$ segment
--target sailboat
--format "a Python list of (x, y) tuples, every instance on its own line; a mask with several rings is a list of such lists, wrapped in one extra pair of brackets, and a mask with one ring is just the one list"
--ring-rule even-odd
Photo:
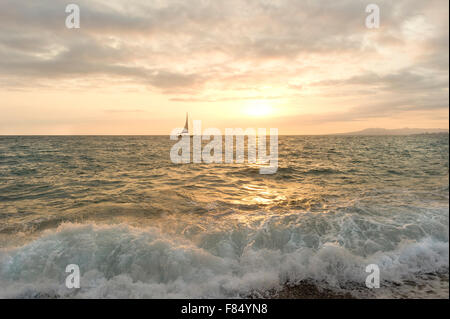
[(186, 120), (185, 125), (183, 129), (178, 136), (179, 137), (189, 135), (189, 128), (188, 113), (186, 113)]

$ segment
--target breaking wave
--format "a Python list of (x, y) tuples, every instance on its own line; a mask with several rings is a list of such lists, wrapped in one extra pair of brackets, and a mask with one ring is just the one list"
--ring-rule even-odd
[[(137, 228), (124, 224), (116, 225), (73, 224), (68, 222), (53, 230), (47, 231), (39, 238), (21, 247), (2, 250), (0, 257), (0, 298), (167, 298), (225, 298), (244, 297), (256, 292), (264, 295), (265, 291), (281, 289), (284, 285), (294, 285), (304, 280), (312, 280), (319, 286), (352, 293), (357, 295), (368, 290), (364, 285), (366, 276), (365, 267), (370, 264), (377, 264), (381, 271), (382, 293), (389, 297), (395, 297), (395, 290), (390, 291), (389, 286), (395, 287), (413, 280), (417, 286), (426, 281), (422, 276), (431, 273), (448, 272), (448, 241), (442, 241), (427, 237), (417, 241), (403, 241), (390, 251), (378, 251), (366, 256), (361, 256), (335, 242), (328, 242), (316, 248), (295, 241), (295, 230), (286, 228), (272, 229), (264, 228), (251, 235), (246, 229), (236, 230), (228, 235), (217, 233), (213, 236), (204, 236), (197, 242), (188, 238), (166, 234), (154, 227)], [(65, 287), (65, 269), (68, 264), (79, 264), (81, 275), (81, 289), (70, 290)], [(448, 298), (448, 284), (440, 294)]]

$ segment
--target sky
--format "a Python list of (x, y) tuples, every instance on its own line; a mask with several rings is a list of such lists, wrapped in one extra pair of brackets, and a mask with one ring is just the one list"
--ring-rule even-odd
[[(449, 128), (449, 37), (448, 30), (449, 4), (447, 0), (348, 1), (300, 0), (173, 0), (95, 0), (72, 0), (80, 7), (80, 29), (66, 29), (66, 5), (71, 1), (51, 0), (0, 0), (0, 135), (38, 134), (169, 134), (174, 128), (183, 126), (186, 112), (195, 120), (201, 120), (203, 128), (278, 128), (280, 134), (324, 134), (354, 131), (369, 128)], [(380, 28), (366, 28), (366, 8), (372, 2), (380, 7)]]

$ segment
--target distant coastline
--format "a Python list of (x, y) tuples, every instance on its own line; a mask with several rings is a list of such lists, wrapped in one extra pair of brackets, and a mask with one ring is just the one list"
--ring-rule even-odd
[(368, 128), (363, 130), (351, 132), (331, 134), (332, 135), (366, 135), (370, 136), (377, 135), (408, 135), (429, 134), (448, 134), (450, 130), (446, 129), (437, 129), (431, 128), (429, 129), (413, 128), (391, 129), (377, 128)]
[[(426, 129), (416, 128), (388, 129), (382, 128), (369, 128), (358, 131), (340, 133), (334, 133), (310, 134), (302, 133), (304, 134), (280, 133), (279, 136), (385, 136), (394, 135), (401, 136), (430, 134), (428, 135), (445, 134), (449, 134), (449, 129), (435, 128)], [(115, 137), (113, 136), (119, 137), (126, 136), (133, 137), (150, 136), (162, 136), (166, 137), (171, 135), (165, 134), (0, 134), (0, 137)]]

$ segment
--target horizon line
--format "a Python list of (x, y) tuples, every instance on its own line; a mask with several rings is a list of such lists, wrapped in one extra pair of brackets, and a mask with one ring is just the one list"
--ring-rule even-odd
[[(172, 136), (169, 134), (0, 134), (0, 137), (54, 137), (77, 136), (83, 136), (90, 137), (99, 136), (97, 137), (106, 136), (104, 137), (111, 136)], [(332, 136), (336, 135), (347, 136), (399, 136), (422, 135), (450, 134), (449, 130), (442, 132), (426, 132), (420, 133), (398, 134), (354, 134), (353, 132), (343, 133), (337, 133), (315, 134), (278, 134), (278, 136)], [(222, 136), (242, 136), (240, 135), (228, 135), (222, 134)], [(244, 136), (249, 136), (247, 135), (241, 135)], [(198, 136), (203, 136), (202, 134)]]

